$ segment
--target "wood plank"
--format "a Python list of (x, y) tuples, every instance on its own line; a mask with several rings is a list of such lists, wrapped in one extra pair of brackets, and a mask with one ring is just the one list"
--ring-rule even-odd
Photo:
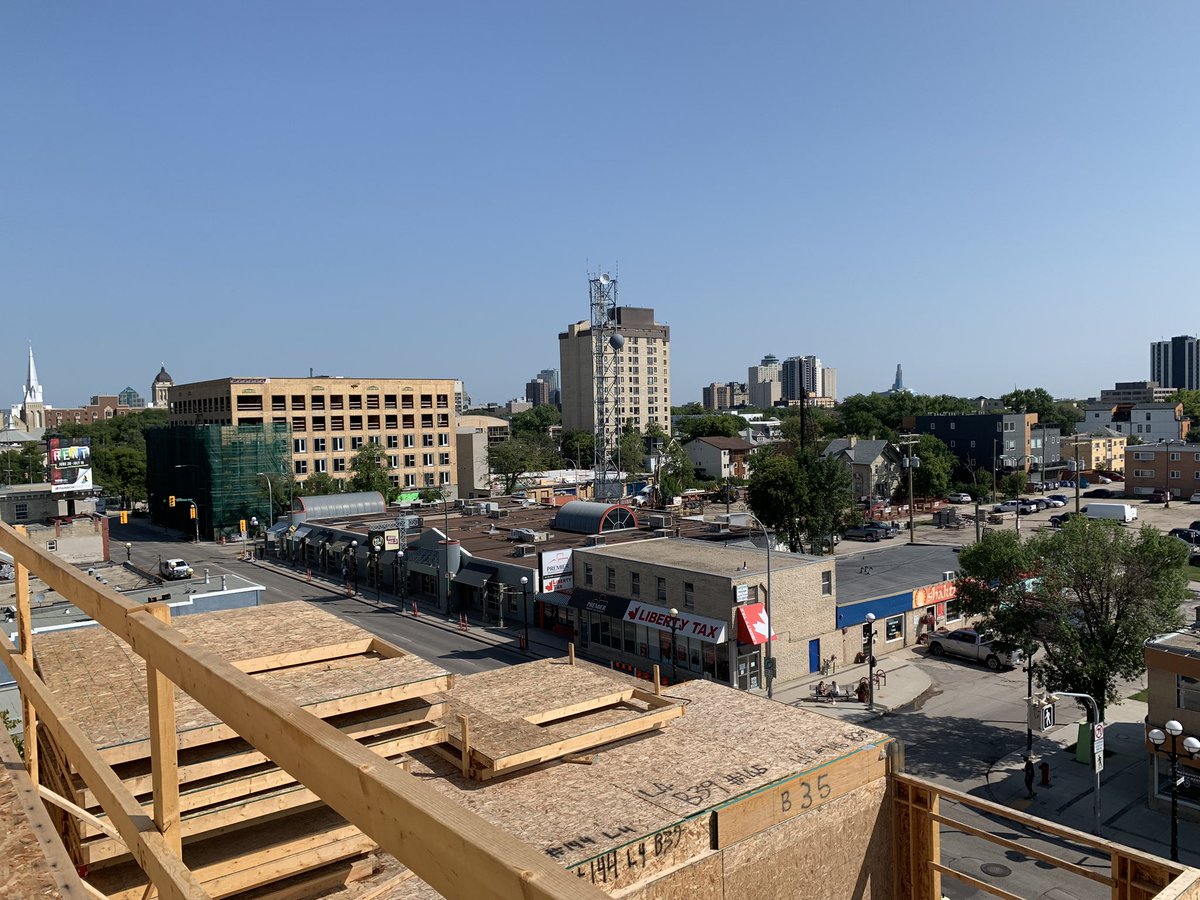
[[(15, 590), (15, 602), (18, 640), (21, 654), (32, 669), (33, 663), (32, 630), (30, 595), (29, 569), (18, 561), (14, 560)], [(31, 699), (21, 690), (24, 740), (24, 763), (32, 781), (35, 785), (40, 782), (37, 734), (37, 714)], [(26, 526), (16, 526), (14, 531), (27, 538)]]
[[(135, 651), (370, 836), (443, 896), (484, 900), (517, 897), (527, 900), (559, 898), (603, 898), (603, 892), (578, 880), (533, 847), (523, 843), (378, 756), (236, 668), (217, 653), (182, 639), (176, 630), (149, 617), (126, 615), (134, 603), (106, 586), (94, 584), (60, 560), (20, 539), (7, 523), (0, 523), (0, 545), (93, 619), (125, 640)], [(148, 860), (157, 877), (167, 877), (158, 860)], [(130, 838), (149, 841), (129, 823)], [(84, 752), (71, 745), (73, 762)], [(82, 742), (82, 734), (75, 730), (73, 744)]]
[(117, 831), (106, 822), (72, 802), (62, 797), (44, 785), (39, 785), (37, 789), (39, 796), (46, 801), (71, 814), (97, 831), (106, 835), (119, 844), (125, 850), (126, 846)]
[(660, 728), (667, 722), (684, 714), (684, 706), (673, 704), (669, 707), (643, 714), (636, 718), (604, 728), (595, 730), (540, 747), (494, 759), (488, 769), (487, 777), (555, 759), (566, 754), (597, 747)]
[(1042, 861), (1080, 876), (1111, 887), (1116, 883), (1112, 877), (1043, 852), (1024, 843), (1007, 839), (993, 833), (973, 827), (955, 819), (938, 814), (929, 816), (935, 822), (964, 832), (1010, 850)]
[[(182, 785), (241, 769), (248, 769), (266, 762), (268, 758), (236, 736), (225, 741), (186, 750), (181, 756), (179, 778)], [(357, 713), (347, 717), (335, 717), (331, 724), (352, 738), (374, 748), (368, 739), (391, 729), (419, 725), (440, 719), (445, 713), (444, 701), (425, 705), (417, 701), (402, 701), (389, 707), (398, 710), (376, 719), (367, 719)], [(139, 760), (116, 767), (116, 771), (132, 794), (139, 796), (148, 793), (153, 789), (147, 761)], [(80, 803), (89, 808), (97, 806), (97, 801), (85, 785), (80, 784)], [(428, 746), (422, 737), (430, 732), (426, 729), (413, 732), (415, 749)], [(225, 743), (229, 749), (223, 749), (219, 743)]]
[[(263, 887), (254, 891), (252, 900), (311, 900), (315, 897), (330, 896), (332, 891), (366, 879), (374, 875), (379, 864), (372, 854), (361, 854), (327, 864), (318, 870), (300, 873), (272, 884), (269, 888)], [(367, 900), (367, 897), (356, 897), (355, 900)]]
[[(0, 633), (0, 649), (5, 653), (7, 668), (22, 689), (30, 695), (39, 712), (41, 725), (52, 735), (100, 799), (113, 824), (130, 849), (133, 856), (159, 890), (160, 896), (169, 900), (203, 900), (207, 895), (143, 812), (135, 800), (75, 725), (66, 718), (62, 710), (6, 635)], [(0, 532), (9, 527), (0, 522)]]
[(635, 692), (632, 688), (588, 699), (572, 704), (523, 717), (526, 722), (535, 725), (541, 725), (611, 706), (630, 700)]
[[(182, 854), (182, 840), (180, 832), (180, 808), (175, 707), (175, 686), (148, 663), (146, 667), (150, 731), (152, 788), (153, 794), (153, 820), (176, 855)], [(143, 607), (144, 613), (154, 616), (160, 622), (170, 624), (170, 608), (164, 603), (150, 603)]]
[(887, 776), (885, 743), (870, 745), (838, 759), (759, 789), (747, 795), (716, 807), (716, 849), (722, 849), (784, 821), (806, 813), (875, 780)]
[(234, 661), (233, 665), (241, 671), (250, 674), (300, 665), (360, 655), (370, 652), (374, 642), (370, 637), (357, 640), (322, 646), (307, 648), (266, 656)]

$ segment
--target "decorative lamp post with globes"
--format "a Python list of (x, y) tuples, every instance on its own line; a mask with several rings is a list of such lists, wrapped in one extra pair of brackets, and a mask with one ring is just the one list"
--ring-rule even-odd
[(354, 594), (358, 594), (358, 575), (357, 548), (358, 544), (357, 540), (351, 540), (349, 548), (349, 563), (353, 581), (353, 590)]
[(873, 643), (875, 634), (874, 627), (876, 616), (874, 613), (867, 613), (866, 618), (867, 630), (867, 640), (868, 684), (869, 695), (868, 708), (874, 710), (875, 681), (874, 676), (875, 659), (873, 655)]
[(131, 562), (131, 554), (132, 546), (131, 542), (126, 542), (124, 546), (126, 551), (127, 557), (127, 563)]
[[(1178, 762), (1180, 754), (1179, 749), (1179, 738), (1184, 728), (1179, 721), (1171, 719), (1164, 724), (1164, 729), (1154, 728), (1148, 732), (1147, 737), (1156, 752), (1167, 756), (1170, 762), (1171, 820), (1171, 861), (1179, 862), (1178, 843), (1178, 789), (1179, 783)], [(1192, 735), (1182, 740), (1183, 752), (1193, 759), (1200, 755), (1200, 740)], [(1162, 749), (1168, 735), (1171, 739), (1170, 750)]]

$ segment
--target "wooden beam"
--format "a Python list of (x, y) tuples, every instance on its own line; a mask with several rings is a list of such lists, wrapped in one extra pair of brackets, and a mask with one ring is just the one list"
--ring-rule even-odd
[[(153, 817), (156, 825), (176, 854), (182, 857), (182, 840), (180, 828), (180, 804), (178, 770), (178, 751), (175, 708), (175, 686), (148, 662), (146, 666), (153, 802)], [(149, 603), (142, 607), (143, 612), (166, 624), (170, 624), (170, 608), (164, 603)]]
[(1003, 838), (991, 832), (973, 827), (955, 819), (938, 814), (933, 814), (929, 817), (935, 822), (983, 839), (1012, 851), (1041, 861), (1110, 887), (1115, 884), (1114, 879), (1110, 876), (1040, 851), (1024, 843)]
[(127, 846), (117, 831), (108, 823), (44, 786), (39, 785), (37, 789), (40, 796), (48, 802), (71, 814), (106, 835), (127, 850)]
[(304, 649), (250, 659), (234, 661), (233, 665), (241, 671), (249, 674), (360, 655), (369, 652), (372, 648), (373, 640), (368, 638), (348, 642)]
[(469, 716), (460, 714), (457, 717), (461, 730), (460, 745), (462, 757), (461, 760), (461, 772), (464, 778), (471, 778), (471, 752), (470, 729)]
[(554, 759), (582, 750), (591, 749), (660, 727), (668, 721), (684, 714), (683, 706), (673, 706), (642, 714), (636, 718), (539, 747), (494, 759), (488, 770), (478, 776), (485, 778)]
[(571, 666), (575, 666), (575, 646), (573, 642), (569, 642), (568, 647), (568, 661)]
[[(174, 629), (147, 616), (127, 615), (136, 604), (108, 586), (93, 583), (72, 567), (19, 538), (8, 524), (0, 522), (0, 546), (38, 574), (47, 584), (97, 622), (126, 641), (140, 655), (255, 746), (411, 869), (435, 890), (448, 898), (547, 900), (562, 898), (604, 898), (600, 889), (584, 883), (541, 853), (400, 769), (240, 671), (214, 651), (183, 639)], [(161, 835), (142, 835), (129, 821), (125, 827), (146, 843)], [(72, 761), (78, 765), (82, 752), (71, 745)], [(84, 744), (83, 736), (75, 729), (72, 744)]]
[[(52, 736), (100, 800), (111, 821), (139, 864), (167, 900), (206, 900), (207, 895), (139, 806), (110, 767), (106, 765), (81, 731), (68, 717), (57, 701), (5, 635), (0, 633), (0, 649), (5, 653), (7, 668), (24, 691), (32, 697), (39, 711), (42, 725)], [(9, 527), (0, 522), (0, 532)]]
[(627, 689), (617, 692), (585, 700), (566, 706), (538, 713), (525, 717), (524, 721), (534, 725), (541, 725), (572, 717), (580, 714), (613, 706), (631, 699), (635, 693), (634, 689)]
[(653, 678), (654, 694), (657, 696), (661, 696), (662, 692), (661, 678), (660, 673), (660, 668), (659, 664), (654, 664), (653, 669)]
[[(29, 569), (20, 562), (15, 560), (15, 599), (18, 640), (21, 654), (29, 665), (33, 666), (32, 631), (29, 574)], [(39, 783), (39, 766), (37, 736), (37, 713), (30, 697), (22, 690), (22, 712), (24, 736), (24, 760), (31, 780), (35, 785)], [(27, 537), (27, 529), (23, 526), (16, 526), (15, 530), (23, 537)]]

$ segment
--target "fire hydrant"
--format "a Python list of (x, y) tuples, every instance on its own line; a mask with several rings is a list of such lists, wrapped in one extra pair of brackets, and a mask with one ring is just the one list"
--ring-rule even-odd
[(1048, 762), (1043, 760), (1039, 765), (1041, 777), (1040, 784), (1042, 786), (1051, 786), (1050, 775), (1050, 766)]

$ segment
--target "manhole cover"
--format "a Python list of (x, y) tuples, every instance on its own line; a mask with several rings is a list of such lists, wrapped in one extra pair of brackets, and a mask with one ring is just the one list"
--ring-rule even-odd
[(992, 877), (1005, 877), (1010, 875), (1012, 871), (1009, 867), (998, 863), (984, 863), (980, 868), (983, 873)]

